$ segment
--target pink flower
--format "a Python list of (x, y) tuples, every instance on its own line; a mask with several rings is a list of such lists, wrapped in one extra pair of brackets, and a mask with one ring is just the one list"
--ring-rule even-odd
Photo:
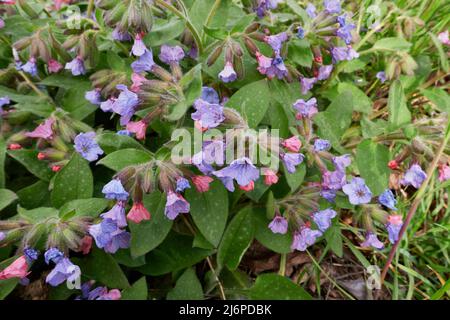
[(442, 182), (446, 181), (450, 179), (450, 166), (449, 166), (446, 164), (439, 166), (439, 176), (438, 178), (440, 182)]
[(143, 220), (150, 220), (151, 214), (150, 216), (150, 212), (146, 209), (142, 203), (143, 202), (137, 202), (133, 204), (133, 205), (127, 216), (128, 220), (132, 221), (137, 224), (138, 224)]
[(254, 181), (251, 181), (250, 183), (244, 186), (239, 186), (239, 187), (241, 190), (249, 192), (250, 191), (254, 190)]
[(70, 0), (54, 0), (54, 5), (56, 10), (59, 10), (62, 6), (64, 4), (69, 4), (70, 2)]
[(208, 130), (208, 128), (206, 127), (202, 127), (202, 125), (201, 121), (195, 121), (194, 124), (195, 128), (202, 132), (204, 132)]
[(204, 176), (196, 175), (198, 176), (193, 176), (191, 179), (197, 190), (197, 191), (201, 193), (206, 192), (209, 190), (210, 186), (210, 184), (213, 180), (214, 179), (208, 176)]
[(61, 63), (60, 64), (57, 60), (51, 59), (49, 59), (48, 64), (48, 69), (49, 73), (56, 73), (60, 71), (63, 67)]
[(256, 57), (258, 64), (257, 70), (262, 74), (266, 74), (267, 70), (272, 66), (272, 59), (267, 57), (263, 55), (259, 52), (256, 52)]
[(37, 127), (36, 127), (34, 131), (25, 133), (26, 136), (32, 138), (52, 139), (53, 133), (52, 126), (54, 122), (54, 118), (48, 118), (42, 123)]
[(300, 140), (299, 140), (297, 136), (294, 136), (290, 138), (285, 140), (282, 142), (282, 146), (286, 148), (288, 150), (292, 152), (298, 152), (302, 144)]
[(82, 238), (81, 243), (79, 247), (79, 251), (83, 253), (85, 255), (89, 254), (89, 251), (90, 253), (92, 246), (93, 240), (94, 239), (90, 236), (87, 235)]
[(21, 256), (17, 259), (10, 265), (2, 271), (0, 273), (0, 280), (3, 280), (13, 278), (23, 278), (25, 277), (30, 273), (26, 270), (28, 270), (28, 264), (27, 264), (25, 256)]
[(143, 76), (137, 73), (133, 73), (131, 77), (132, 81), (131, 91), (136, 92), (134, 93), (139, 92), (140, 88), (140, 87), (146, 80), (147, 79)]
[(442, 32), (438, 34), (438, 38), (442, 44), (449, 45), (450, 45), (449, 35), (449, 31), (447, 30), (444, 32)]
[(120, 300), (121, 298), (121, 294), (120, 290), (116, 289), (112, 289), (106, 294), (102, 296), (103, 299), (116, 300)]
[(269, 169), (266, 169), (264, 173), (264, 183), (268, 186), (272, 185), (277, 183), (279, 179), (275, 172)]
[(131, 132), (136, 134), (136, 138), (140, 140), (141, 140), (145, 139), (148, 123), (147, 123), (142, 120), (135, 122), (132, 121), (128, 122), (127, 127), (126, 125), (127, 130)]
[(18, 150), (22, 148), (22, 146), (21, 145), (16, 143), (11, 143), (13, 144), (9, 144), (8, 147), (9, 150)]

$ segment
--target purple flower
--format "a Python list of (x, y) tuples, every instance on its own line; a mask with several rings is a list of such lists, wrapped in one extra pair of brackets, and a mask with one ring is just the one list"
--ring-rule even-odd
[(317, 80), (324, 80), (328, 79), (333, 69), (333, 65), (323, 65), (319, 68), (318, 73)]
[(228, 177), (229, 178), (235, 179), (240, 186), (246, 186), (252, 181), (256, 181), (259, 177), (259, 170), (254, 166), (249, 158), (243, 157), (244, 158), (237, 159), (231, 162), (229, 166), (222, 169), (218, 171), (213, 172), (214, 175), (220, 178)]
[(81, 58), (77, 57), (67, 64), (66, 62), (65, 68), (66, 70), (70, 70), (73, 76), (74, 75), (75, 76), (84, 75), (86, 72), (84, 64), (84, 62)]
[(381, 71), (376, 74), (376, 78), (379, 79), (381, 83), (384, 83), (386, 80), (386, 75), (384, 71)]
[(296, 170), (296, 166), (297, 166), (302, 163), (304, 159), (304, 155), (300, 153), (285, 153), (280, 155), (287, 170), (290, 174), (294, 173)]
[(307, 101), (306, 101), (302, 99), (297, 100), (293, 105), (294, 109), (298, 111), (301, 116), (307, 118), (313, 118), (311, 117), (318, 113), (317, 105), (317, 101), (316, 98), (312, 98)]
[(365, 183), (364, 179), (358, 177), (354, 177), (351, 182), (347, 184), (342, 187), (343, 192), (348, 195), (350, 203), (354, 205), (369, 203), (372, 197), (372, 193)]
[(195, 112), (191, 114), (191, 118), (198, 123), (199, 126), (203, 129), (215, 128), (221, 124), (225, 119), (223, 112), (223, 107), (219, 104), (212, 104), (202, 99), (197, 99), (194, 103)]
[(237, 74), (234, 69), (232, 63), (227, 61), (225, 64), (224, 68), (218, 75), (220, 80), (225, 83), (232, 82), (236, 80), (237, 78)]
[(5, 96), (4, 97), (0, 97), (0, 115), (2, 111), (2, 107), (6, 105), (10, 104), (11, 101), (10, 101), (9, 97)]
[(297, 32), (296, 36), (300, 39), (304, 39), (305, 35), (305, 32), (303, 28), (301, 27), (300, 26), (297, 30)]
[(100, 103), (100, 109), (105, 112), (111, 112), (115, 101), (116, 100), (111, 98), (107, 100)]
[(230, 192), (234, 192), (235, 190), (234, 182), (233, 178), (227, 177), (219, 177), (219, 179), (223, 184), (228, 191)]
[(142, 40), (142, 38), (140, 34), (137, 34), (135, 38), (134, 43), (131, 50), (132, 54), (139, 57), (145, 54), (148, 50), (146, 46)]
[(183, 177), (179, 177), (176, 182), (176, 192), (178, 193), (182, 192), (186, 189), (191, 187), (188, 180)]
[(407, 171), (404, 176), (401, 180), (401, 184), (407, 186), (407, 185), (411, 185), (417, 189), (419, 188), (427, 177), (427, 175), (421, 168), (418, 164), (413, 164)]
[(185, 56), (185, 54), (183, 50), (180, 46), (173, 46), (173, 47), (166, 45), (162, 45), (160, 50), (160, 54), (159, 57), (161, 61), (165, 63), (170, 65), (171, 63), (178, 64)]
[(113, 30), (112, 35), (113, 40), (122, 41), (131, 41), (132, 39), (132, 37), (127, 31), (123, 32), (117, 27)]
[(333, 203), (335, 202), (336, 194), (336, 190), (324, 188), (320, 191), (320, 195), (326, 200), (331, 203)]
[(326, 209), (324, 210), (318, 211), (313, 214), (313, 220), (317, 226), (320, 231), (325, 232), (331, 225), (331, 220), (338, 214), (332, 209)]
[(131, 236), (128, 232), (119, 228), (115, 221), (111, 219), (104, 219), (101, 223), (93, 225), (89, 228), (89, 233), (94, 239), (96, 243), (97, 247), (104, 249), (104, 251), (110, 253), (114, 253), (121, 248), (124, 249), (129, 247)]
[(372, 247), (380, 250), (384, 248), (384, 246), (382, 242), (378, 239), (376, 234), (372, 232), (368, 232), (366, 235), (366, 238), (364, 242), (362, 243), (361, 244), (362, 247)]
[(211, 104), (218, 104), (220, 103), (219, 96), (217, 92), (217, 91), (210, 87), (205, 86), (203, 87), (202, 88), (201, 99)]
[(270, 228), (273, 233), (286, 234), (288, 229), (288, 221), (283, 217), (279, 215), (276, 215), (273, 220), (272, 220), (268, 226)]
[(352, 36), (351, 31), (357, 27), (353, 24), (345, 24), (345, 25), (337, 29), (336, 34), (337, 36), (343, 40), (348, 46), (352, 41)]
[(351, 165), (351, 157), (349, 154), (345, 154), (345, 155), (334, 157), (333, 156), (332, 161), (336, 168), (337, 169), (345, 172), (345, 168)]
[(121, 294), (119, 290), (115, 289), (108, 291), (107, 287), (98, 287), (92, 290), (91, 289), (93, 283), (91, 281), (83, 284), (81, 287), (82, 294), (75, 299), (76, 300), (118, 300), (121, 298)]
[(394, 206), (398, 203), (397, 202), (393, 193), (390, 189), (387, 189), (379, 196), (378, 201), (380, 204), (392, 210), (396, 210), (398, 209)]
[(322, 139), (316, 139), (314, 142), (314, 151), (317, 152), (329, 150), (331, 148), (331, 144), (328, 140)]
[(151, 72), (153, 67), (155, 63), (153, 59), (153, 55), (151, 50), (147, 50), (143, 55), (138, 58), (138, 60), (134, 61), (131, 65), (132, 68), (135, 73), (140, 73), (145, 71), (150, 72)]
[(77, 152), (85, 159), (89, 161), (96, 161), (98, 158), (98, 156), (103, 154), (103, 151), (95, 140), (96, 135), (95, 132), (88, 132), (86, 133), (81, 133), (76, 136), (74, 140), (75, 145), (74, 147)]
[(308, 3), (307, 7), (306, 8), (306, 12), (311, 19), (313, 19), (317, 16), (316, 12), (316, 8), (312, 3)]
[(265, 42), (271, 46), (277, 56), (278, 54), (279, 56), (283, 43), (288, 40), (288, 34), (285, 32), (281, 32), (281, 33), (274, 35), (268, 36), (265, 38)]
[(130, 137), (134, 134), (127, 130), (120, 130), (116, 132), (116, 134), (124, 136), (130, 136)]
[(101, 100), (101, 90), (99, 89), (94, 89), (90, 91), (87, 91), (85, 94), (85, 99), (87, 100), (91, 103), (95, 105), (101, 105), (102, 101)]
[(121, 201), (118, 201), (109, 211), (104, 213), (100, 215), (103, 219), (109, 219), (116, 223), (119, 228), (127, 227), (127, 223), (125, 213), (125, 203)]
[(37, 60), (33, 57), (31, 57), (25, 64), (21, 66), (21, 70), (33, 76), (37, 76), (38, 72), (36, 61)]
[(270, 10), (271, 9), (275, 9), (281, 0), (257, 0), (257, 5), (255, 9), (255, 13), (256, 12), (258, 17), (261, 18), (265, 15), (266, 11)]
[(266, 74), (269, 79), (276, 77), (281, 80), (282, 79), (286, 76), (287, 76), (288, 72), (285, 66), (283, 59), (278, 55), (272, 59), (272, 63), (270, 67), (266, 70)]
[(316, 82), (317, 82), (317, 78), (309, 78), (303, 77), (300, 79), (301, 87), (301, 93), (304, 95), (308, 93), (313, 87)]
[(181, 213), (188, 213), (190, 210), (190, 204), (180, 195), (171, 191), (169, 191), (167, 196), (167, 200), (165, 208), (165, 214), (168, 219), (173, 220)]
[(0, 232), (0, 242), (4, 240), (6, 237), (6, 233), (1, 231)]
[(316, 239), (322, 236), (322, 232), (318, 230), (313, 230), (308, 227), (302, 227), (300, 231), (295, 231), (293, 241), (291, 247), (292, 250), (304, 251), (308, 248), (307, 247), (315, 243)]
[(28, 247), (23, 250), (24, 256), (25, 256), (28, 263), (29, 264), (33, 261), (37, 260), (39, 256), (39, 251), (33, 248)]
[(339, 169), (338, 169), (334, 171), (327, 171), (323, 172), (322, 177), (322, 186), (326, 189), (336, 190), (340, 190), (342, 187), (346, 182), (346, 176), (345, 171), (343, 171)]
[(350, 46), (346, 46), (348, 47), (335, 47), (331, 50), (333, 63), (337, 63), (337, 62), (345, 60), (349, 61), (355, 58), (359, 58), (359, 54)]
[(53, 270), (48, 274), (46, 278), (46, 282), (53, 286), (57, 286), (64, 282), (64, 281), (68, 281), (73, 282), (79, 278), (81, 274), (81, 270), (78, 266), (73, 264), (68, 258), (64, 257), (58, 262)]
[(64, 256), (64, 255), (59, 249), (52, 247), (54, 248), (49, 248), (44, 254), (44, 258), (46, 263), (48, 264), (51, 262), (55, 263), (56, 265)]
[(129, 194), (124, 188), (122, 185), (121, 181), (118, 179), (113, 179), (107, 184), (103, 187), (102, 192), (105, 196), (106, 199), (113, 199), (121, 201), (126, 201), (128, 198)]
[(341, 10), (341, 7), (340, 0), (324, 0), (324, 7), (325, 11), (329, 14), (339, 14)]
[(121, 115), (120, 122), (121, 125), (126, 125), (134, 114), (137, 106), (139, 102), (137, 94), (131, 91), (124, 85), (117, 85), (116, 88), (121, 91), (118, 97), (114, 102), (112, 106), (112, 110), (117, 114)]
[(391, 215), (388, 217), (388, 221), (386, 225), (386, 228), (388, 232), (389, 241), (393, 244), (398, 241), (399, 237), (399, 233), (403, 225), (402, 216), (400, 215)]

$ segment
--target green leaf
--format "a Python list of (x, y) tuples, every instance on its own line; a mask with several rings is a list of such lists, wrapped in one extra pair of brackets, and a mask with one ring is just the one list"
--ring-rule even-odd
[(302, 66), (304, 67), (311, 68), (313, 60), (313, 54), (310, 45), (309, 41), (305, 39), (298, 39), (294, 38), (288, 42), (288, 59), (293, 62), (298, 66)]
[(354, 85), (346, 82), (341, 82), (338, 86), (338, 93), (343, 93), (341, 92), (349, 91), (352, 93), (353, 101), (354, 111), (357, 111), (368, 114), (372, 111), (372, 102), (370, 98), (360, 89)]
[(22, 149), (18, 150), (7, 150), (8, 155), (15, 159), (25, 167), (26, 167), (28, 171), (40, 179), (45, 181), (49, 181), (52, 177), (53, 173), (45, 161), (41, 161), (37, 159), (38, 151)]
[(185, 27), (184, 21), (177, 19), (172, 20), (168, 21), (164, 19), (157, 19), (162, 21), (161, 22), (157, 22), (152, 29), (144, 39), (145, 43), (149, 44), (153, 47), (156, 47), (166, 43), (170, 40), (174, 39), (180, 35), (184, 31)]
[(148, 209), (151, 214), (151, 219), (147, 221), (142, 221), (140, 224), (130, 223), (131, 236), (131, 245), (130, 247), (132, 256), (137, 257), (143, 255), (152, 250), (162, 243), (168, 234), (174, 221), (168, 219), (164, 214), (166, 200), (165, 195), (157, 191), (145, 196), (144, 197), (143, 202), (145, 207)]
[(253, 201), (258, 202), (259, 200), (269, 188), (264, 182), (264, 180), (265, 179), (261, 178), (256, 181), (255, 180), (255, 184), (254, 189), (248, 192), (246, 192), (246, 196), (253, 200)]
[(434, 87), (435, 88), (425, 89), (421, 91), (424, 96), (428, 99), (440, 110), (447, 113), (450, 113), (450, 97), (448, 93), (444, 90), (440, 88)]
[(206, 192), (201, 193), (192, 188), (186, 190), (186, 198), (190, 205), (190, 213), (196, 225), (205, 238), (215, 246), (217, 247), (219, 243), (225, 228), (228, 216), (228, 193), (227, 191), (221, 182), (216, 180), (210, 186), (210, 190)]
[(218, 249), (217, 260), (219, 265), (226, 265), (231, 270), (237, 269), (243, 256), (253, 240), (254, 232), (254, 227), (252, 217), (252, 211), (250, 207), (243, 209), (238, 213), (236, 215), (229, 224), (225, 232), (219, 247)]
[(449, 68), (448, 56), (446, 50), (444, 50), (444, 48), (441, 42), (432, 32), (428, 32), (428, 34), (430, 37), (432, 41), (438, 52), (442, 68), (442, 69), (444, 72), (448, 72)]
[(71, 200), (91, 198), (93, 193), (93, 178), (91, 170), (87, 161), (80, 156), (77, 152), (74, 152), (71, 159), (68, 164), (58, 171), (54, 179), (53, 188), (51, 195), (51, 200), (54, 206), (58, 208)]
[(17, 195), (19, 198), (19, 204), (23, 207), (28, 209), (45, 206), (51, 206), (50, 199), (49, 183), (41, 180), (40, 180), (35, 183), (17, 191)]
[(212, 253), (212, 250), (201, 249), (192, 247), (192, 242), (193, 238), (188, 236), (177, 234), (172, 231), (160, 246), (150, 252), (147, 256), (147, 264), (139, 269), (143, 274), (156, 276), (180, 270), (191, 266), (201, 261)]
[(338, 225), (332, 225), (325, 233), (325, 238), (327, 242), (328, 245), (331, 249), (338, 257), (342, 257), (343, 255), (343, 242), (342, 238), (341, 231)]
[(267, 84), (267, 80), (263, 79), (246, 85), (238, 90), (226, 103), (226, 107), (232, 108), (238, 111), (241, 115), (248, 123), (251, 128), (256, 128), (263, 118), (269, 106), (271, 98), (269, 88)]
[(10, 204), (17, 199), (17, 195), (13, 192), (7, 189), (0, 189), (0, 211), (6, 207)]
[(373, 44), (373, 49), (376, 50), (400, 51), (408, 51), (411, 46), (411, 43), (410, 43), (403, 38), (399, 37), (390, 37), (386, 38), (383, 38), (375, 42), (374, 46)]
[(129, 288), (124, 289), (121, 294), (121, 300), (147, 300), (148, 296), (148, 289), (146, 279), (147, 278), (143, 277), (137, 281)]
[(271, 104), (270, 111), (268, 114), (269, 119), (272, 131), (274, 129), (278, 129), (279, 131), (279, 136), (283, 138), (287, 138), (290, 134), (289, 129), (289, 119), (286, 113), (286, 111), (282, 104), (274, 100)]
[(247, 27), (253, 22), (256, 16), (254, 13), (252, 14), (244, 15), (238, 20), (236, 22), (233, 26), (230, 32), (230, 34), (240, 33), (244, 32)]
[(94, 247), (90, 255), (83, 258), (72, 258), (74, 263), (80, 267), (82, 275), (90, 279), (96, 280), (110, 288), (124, 289), (130, 287), (127, 278), (118, 264), (111, 255), (104, 252), (104, 251)]
[(392, 84), (389, 91), (388, 103), (389, 117), (389, 130), (393, 131), (397, 129), (403, 125), (407, 124), (411, 122), (411, 114), (406, 104), (406, 100), (401, 82), (399, 80), (395, 80)]
[(269, 249), (275, 252), (280, 253), (287, 253), (291, 252), (292, 234), (289, 232), (285, 234), (276, 234), (271, 231), (268, 227), (270, 220), (267, 219), (266, 214), (266, 210), (263, 208), (253, 208), (252, 212), (253, 218), (253, 222), (255, 226), (255, 238), (263, 245)]
[(332, 102), (325, 112), (320, 112), (314, 117), (314, 121), (319, 128), (319, 136), (330, 141), (333, 147), (338, 151), (344, 153), (345, 152), (340, 143), (341, 138), (346, 129), (348, 128), (352, 121), (353, 103), (353, 98), (350, 91), (345, 91), (332, 101)]
[(380, 194), (388, 187), (390, 171), (387, 165), (390, 159), (390, 154), (389, 149), (385, 146), (372, 141), (373, 140), (365, 140), (357, 146), (356, 157), (356, 161), (361, 177), (364, 178), (367, 185), (372, 192), (374, 196), (378, 196)]
[(218, 40), (225, 40), (229, 33), (221, 28), (212, 28), (205, 26), (203, 26), (203, 29), (206, 34), (211, 37)]
[(291, 10), (299, 16), (300, 16), (303, 22), (304, 23), (310, 20), (310, 19), (306, 11), (294, 0), (288, 0), (286, 1), (287, 5), (291, 8)]
[(44, 207), (36, 208), (31, 210), (23, 209), (25, 208), (18, 207), (18, 212), (19, 216), (32, 223), (38, 223), (43, 221), (49, 218), (58, 218), (58, 210), (54, 208)]
[(131, 250), (129, 249), (125, 249), (121, 250), (118, 250), (113, 256), (116, 261), (120, 264), (129, 267), (139, 267), (145, 265), (146, 263), (145, 255), (134, 257), (131, 254)]
[(167, 300), (203, 300), (203, 291), (202, 286), (195, 272), (192, 268), (188, 268), (179, 278), (176, 283), (175, 287), (167, 294)]
[(303, 288), (299, 286), (294, 283), (288, 278), (273, 273), (271, 274), (263, 274), (258, 277), (254, 285), (250, 290), (249, 294), (251, 299), (256, 300), (312, 300), (312, 297)]
[(60, 217), (63, 217), (70, 212), (75, 211), (75, 216), (83, 216), (98, 217), (104, 210), (108, 205), (109, 200), (101, 198), (91, 198), (89, 199), (79, 199), (73, 200), (64, 204), (60, 209), (59, 214)]
[(283, 165), (285, 174), (284, 176), (292, 192), (293, 192), (299, 188), (302, 183), (303, 183), (306, 172), (306, 167), (304, 163), (303, 163), (298, 166), (297, 167), (295, 172), (291, 174), (287, 170), (284, 164)]
[(128, 166), (142, 164), (150, 161), (154, 157), (150, 153), (145, 151), (134, 149), (123, 149), (111, 153), (106, 156), (96, 163), (105, 166), (115, 171), (119, 171)]
[(110, 154), (111, 153), (122, 149), (133, 148), (141, 150), (146, 150), (141, 144), (131, 137), (114, 133), (109, 133), (105, 132), (97, 136), (96, 140), (99, 145), (106, 154)]

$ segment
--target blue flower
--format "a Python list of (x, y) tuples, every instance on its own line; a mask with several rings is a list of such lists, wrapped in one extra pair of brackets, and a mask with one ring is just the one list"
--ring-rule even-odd
[(31, 57), (25, 64), (21, 66), (21, 70), (22, 70), (33, 76), (37, 76), (38, 72), (37, 66), (36, 63), (36, 59), (33, 57)]
[(121, 228), (127, 226), (127, 223), (125, 215), (125, 203), (121, 201), (118, 201), (109, 211), (104, 213), (100, 215), (103, 219), (109, 219), (115, 222), (119, 228)]
[(324, 210), (318, 211), (313, 214), (313, 220), (316, 224), (319, 230), (323, 232), (325, 232), (331, 225), (331, 220), (338, 214), (332, 209), (326, 209)]
[(316, 139), (314, 142), (314, 151), (317, 152), (329, 150), (331, 148), (331, 144), (328, 140), (320, 139)]
[(96, 243), (97, 247), (104, 249), (104, 251), (110, 253), (114, 253), (121, 248), (124, 249), (129, 247), (131, 236), (129, 233), (124, 230), (120, 229), (116, 222), (111, 219), (106, 218), (101, 223), (93, 225), (89, 228), (89, 233), (94, 239)]
[(77, 57), (70, 62), (66, 63), (65, 68), (66, 70), (70, 70), (72, 74), (72, 75), (77, 76), (85, 74), (86, 72), (84, 64), (84, 62), (81, 58)]
[(165, 209), (165, 215), (168, 219), (173, 220), (181, 213), (188, 213), (190, 210), (190, 204), (180, 195), (171, 191), (169, 191), (167, 195), (167, 199)]
[(286, 234), (288, 230), (288, 221), (283, 217), (279, 215), (276, 215), (272, 221), (270, 223), (268, 227), (273, 233)]
[(232, 82), (236, 80), (237, 78), (237, 74), (234, 69), (232, 63), (227, 61), (225, 64), (224, 69), (220, 72), (218, 76), (221, 81), (225, 83)]
[(116, 86), (117, 89), (121, 91), (118, 97), (112, 105), (112, 111), (120, 115), (121, 115), (120, 122), (121, 125), (126, 125), (134, 114), (137, 106), (139, 102), (137, 94), (129, 90), (126, 86), (121, 84)]
[(402, 185), (411, 185), (417, 189), (419, 188), (427, 177), (427, 175), (418, 164), (413, 164), (407, 171), (404, 176), (400, 181)]
[(179, 177), (176, 182), (176, 192), (182, 192), (186, 189), (191, 187), (188, 180), (183, 177)]
[(259, 177), (259, 170), (254, 166), (249, 158), (245, 157), (232, 161), (229, 166), (217, 171), (214, 171), (213, 174), (218, 177), (221, 178), (227, 177), (236, 180), (240, 186), (246, 186), (252, 181), (256, 181)]
[(185, 56), (185, 54), (183, 50), (180, 46), (174, 46), (162, 45), (160, 49), (160, 53), (159, 57), (161, 61), (167, 64), (179, 64), (179, 63)]
[(304, 159), (304, 155), (300, 153), (285, 153), (281, 155), (281, 158), (285, 166), (287, 171), (291, 174), (295, 172), (296, 170), (296, 166), (297, 166), (302, 163)]
[(211, 104), (218, 104), (220, 103), (219, 96), (217, 92), (217, 91), (210, 87), (205, 86), (203, 87), (202, 88), (201, 99)]
[(53, 286), (57, 286), (66, 281), (74, 282), (79, 278), (81, 274), (81, 270), (78, 266), (73, 264), (68, 258), (64, 257), (56, 263), (55, 268), (48, 274), (46, 278), (46, 282)]
[(372, 232), (368, 232), (366, 235), (366, 238), (364, 242), (362, 243), (361, 244), (362, 247), (372, 247), (380, 250), (384, 248), (384, 244), (378, 239), (376, 234)]
[(358, 177), (354, 177), (351, 182), (343, 186), (342, 189), (344, 193), (348, 195), (350, 203), (354, 205), (370, 203), (372, 197), (372, 193), (365, 183), (364, 179)]
[(306, 12), (311, 19), (314, 19), (316, 16), (316, 8), (312, 3), (308, 3), (307, 7), (306, 8)]
[(33, 248), (28, 247), (24, 249), (23, 252), (26, 258), (28, 263), (30, 263), (33, 261), (38, 259), (39, 255), (39, 251)]
[(381, 72), (377, 72), (376, 77), (376, 78), (380, 80), (381, 83), (384, 83), (386, 80), (386, 75), (384, 71), (379, 71)]
[(304, 39), (305, 35), (305, 32), (303, 28), (301, 27), (299, 27), (297, 31), (297, 34), (296, 34), (299, 39)]
[(113, 179), (107, 184), (103, 187), (102, 192), (105, 196), (106, 199), (112, 199), (125, 201), (128, 199), (129, 193), (126, 191), (122, 185), (121, 181), (117, 179)]
[(340, 0), (324, 0), (324, 5), (325, 11), (329, 14), (339, 14), (341, 10), (341, 7)]
[(194, 104), (195, 112), (191, 114), (191, 118), (198, 123), (199, 126), (203, 129), (207, 129), (214, 128), (220, 125), (225, 119), (223, 111), (223, 106), (219, 104), (213, 104), (206, 101), (200, 98), (195, 101)]
[(56, 264), (64, 257), (64, 255), (59, 249), (52, 247), (54, 248), (49, 248), (44, 254), (44, 258), (46, 263), (48, 264), (51, 262), (52, 262)]
[(102, 103), (101, 98), (101, 94), (99, 89), (92, 89), (94, 90), (87, 91), (85, 94), (85, 99), (89, 101), (91, 103), (95, 105), (99, 105)]
[(138, 73), (145, 72), (143, 71), (151, 72), (155, 63), (153, 59), (153, 55), (151, 50), (147, 50), (142, 56), (140, 56), (138, 60), (134, 61), (131, 65), (132, 68), (134, 72)]
[(293, 243), (292, 241), (291, 249), (300, 251), (304, 251), (308, 248), (307, 247), (315, 243), (317, 239), (321, 236), (322, 236), (322, 232), (318, 230), (312, 230), (311, 228), (307, 227), (302, 227), (300, 231), (296, 231), (294, 234)]
[(76, 136), (74, 140), (75, 145), (75, 149), (78, 153), (82, 155), (82, 157), (89, 161), (94, 161), (98, 159), (98, 156), (104, 153), (100, 147), (95, 140), (95, 132), (88, 132), (86, 133), (81, 133)]
[(390, 189), (386, 189), (379, 197), (378, 200), (380, 204), (392, 210), (397, 210), (396, 206), (397, 202), (393, 193)]

